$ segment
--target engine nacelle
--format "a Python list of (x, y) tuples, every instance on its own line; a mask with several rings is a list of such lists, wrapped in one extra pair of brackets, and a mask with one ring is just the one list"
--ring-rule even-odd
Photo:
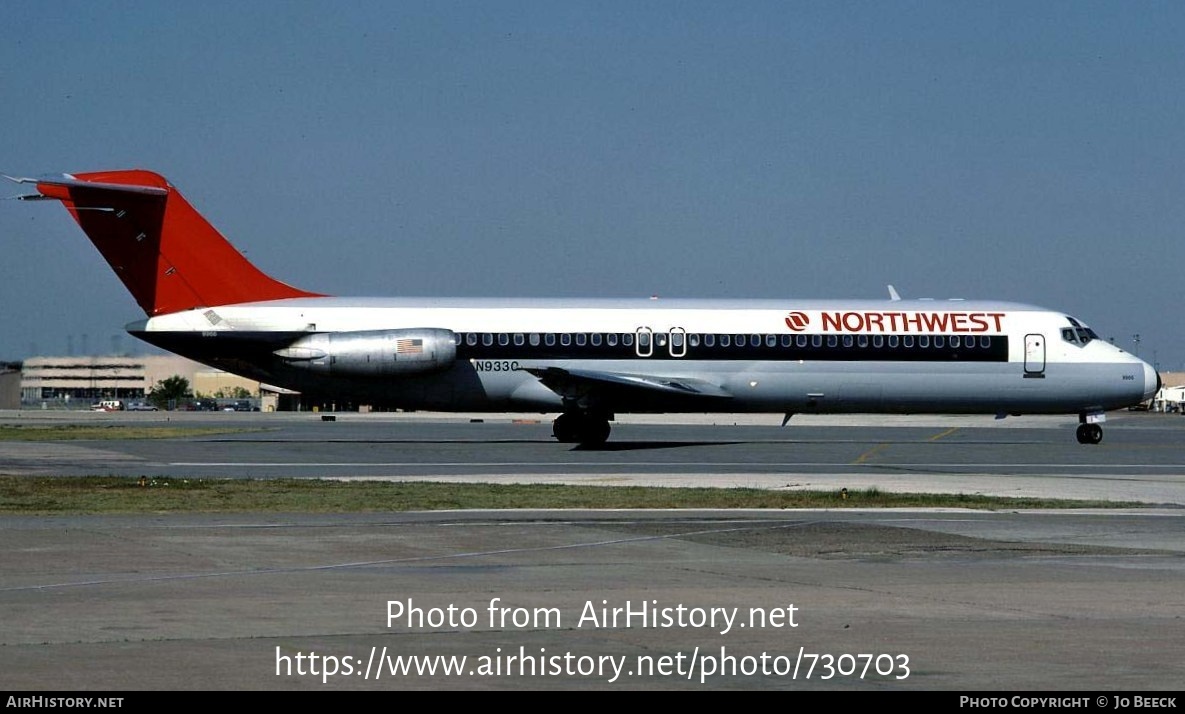
[(289, 346), (273, 352), (290, 366), (324, 374), (366, 377), (376, 377), (421, 374), (442, 371), (452, 366), (456, 357), (456, 340), (453, 331), (437, 328), (415, 328), (410, 329), (362, 331), (313, 334), (300, 338)]

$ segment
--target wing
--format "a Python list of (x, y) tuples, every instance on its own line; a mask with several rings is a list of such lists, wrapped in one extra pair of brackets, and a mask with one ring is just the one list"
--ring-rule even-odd
[(681, 377), (667, 377), (588, 370), (574, 370), (555, 367), (537, 368), (522, 368), (537, 377), (543, 385), (563, 398), (565, 402), (586, 409), (599, 409), (612, 412), (626, 408), (663, 410), (673, 403), (682, 406), (700, 399), (716, 402), (725, 399), (730, 399), (734, 396), (717, 385), (700, 379)]

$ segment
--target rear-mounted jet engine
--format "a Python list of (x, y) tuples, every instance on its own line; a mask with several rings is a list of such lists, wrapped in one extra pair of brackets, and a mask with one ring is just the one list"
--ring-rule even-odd
[(424, 374), (446, 370), (452, 366), (456, 357), (455, 333), (447, 329), (429, 328), (363, 331), (312, 334), (299, 339), (286, 348), (273, 353), (288, 362), (290, 366), (324, 374), (365, 377), (380, 377), (396, 375)]

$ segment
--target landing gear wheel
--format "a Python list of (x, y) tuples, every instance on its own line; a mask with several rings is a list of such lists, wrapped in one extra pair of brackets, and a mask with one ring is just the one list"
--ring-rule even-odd
[(577, 412), (569, 412), (559, 415), (553, 422), (553, 436), (562, 443), (577, 443), (594, 446), (602, 444), (607, 440), (611, 430), (608, 419), (590, 414)]
[(604, 444), (610, 434), (611, 428), (608, 420), (590, 415), (585, 418), (584, 429), (579, 440), (582, 445), (598, 446)]
[(581, 415), (574, 413), (565, 413), (558, 416), (553, 422), (553, 435), (560, 443), (574, 443), (578, 442), (578, 423)]
[(1076, 431), (1076, 437), (1078, 442), (1082, 444), (1097, 444), (1101, 442), (1103, 435), (1102, 428), (1097, 424), (1080, 424)]

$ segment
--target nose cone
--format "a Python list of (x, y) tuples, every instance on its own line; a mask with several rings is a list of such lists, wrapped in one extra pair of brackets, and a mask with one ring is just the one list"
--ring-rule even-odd
[(1161, 386), (1161, 378), (1157, 371), (1150, 365), (1146, 363), (1144, 365), (1144, 386), (1143, 401), (1149, 400), (1155, 397)]

